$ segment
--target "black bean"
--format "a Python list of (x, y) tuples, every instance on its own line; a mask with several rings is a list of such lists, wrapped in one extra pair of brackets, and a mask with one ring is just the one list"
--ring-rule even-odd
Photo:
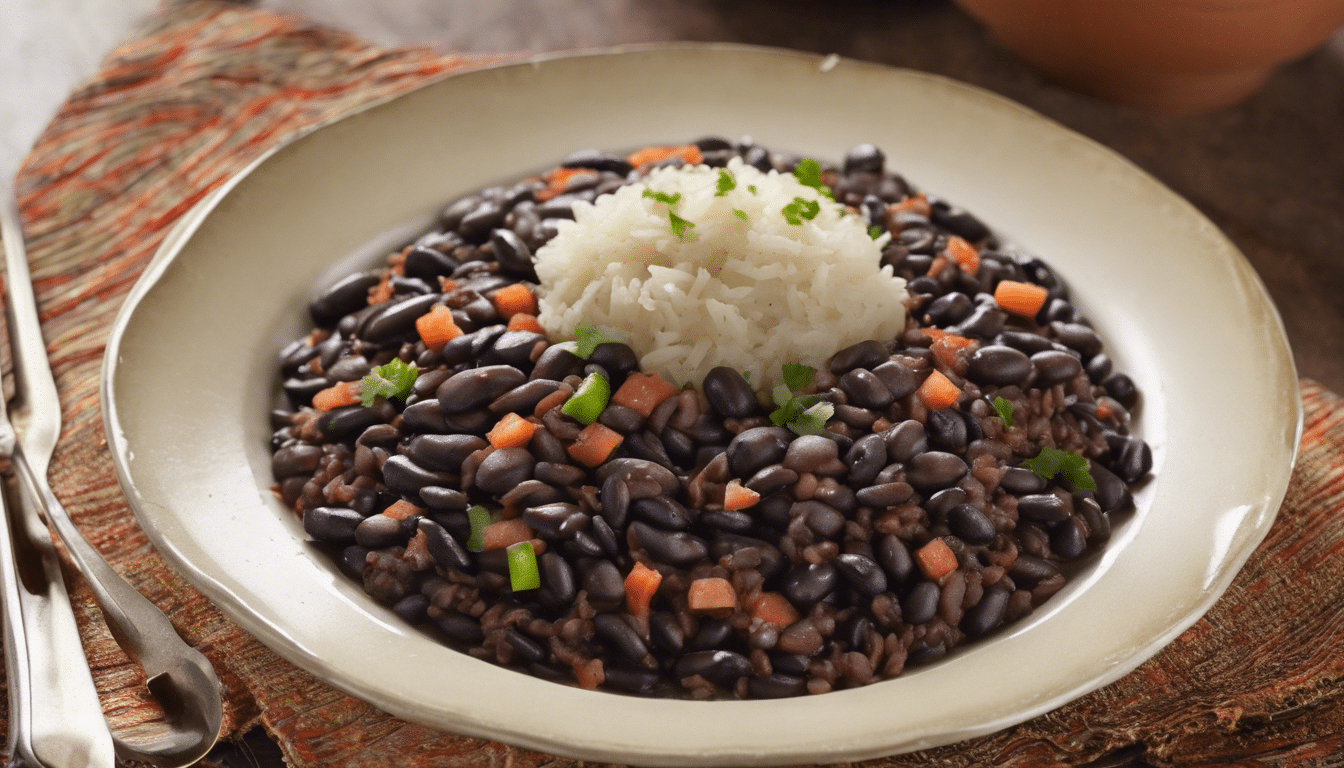
[(374, 549), (403, 544), (409, 537), (401, 521), (381, 514), (376, 514), (364, 519), (359, 523), (354, 532), (356, 543), (362, 546)]
[(837, 443), (819, 435), (804, 435), (796, 438), (788, 445), (781, 464), (784, 468), (798, 472), (811, 472), (816, 474), (833, 475), (844, 471), (845, 467), (839, 460)]
[(806, 690), (806, 681), (804, 677), (775, 672), (766, 677), (749, 677), (747, 685), (748, 694), (751, 698), (760, 699), (781, 698), (802, 695)]
[[(618, 541), (616, 533), (601, 515), (588, 516), (584, 515), (583, 520), (588, 521), (589, 529), (586, 534), (595, 540), (599, 546), (603, 554), (614, 559), (619, 563), (624, 563), (627, 559), (624, 546)], [(581, 531), (574, 536), (586, 532)]]
[(492, 413), (501, 414), (510, 412), (526, 414), (531, 413), (539, 402), (547, 396), (563, 386), (561, 382), (549, 379), (535, 378), (501, 395), (489, 404), (488, 408)]
[(621, 447), (622, 458), (627, 458), (650, 461), (670, 470), (675, 469), (682, 469), (671, 459), (666, 447), (660, 438), (650, 430), (646, 429), (627, 436)]
[(469, 508), (470, 504), (469, 497), (461, 491), (456, 489), (438, 486), (427, 486), (420, 489), (419, 496), (429, 508), (439, 511), (462, 512)]
[(881, 174), (884, 169), (885, 156), (881, 149), (872, 144), (865, 143), (857, 145), (849, 150), (844, 157), (843, 171), (846, 175), (857, 172), (863, 172), (877, 174)]
[(871, 371), (864, 368), (855, 368), (840, 376), (839, 385), (851, 404), (863, 408), (884, 409), (895, 399), (884, 380)]
[(1003, 386), (1010, 385), (1024, 385), (1032, 371), (1032, 362), (1026, 353), (1008, 346), (1000, 345), (988, 345), (977, 350), (971, 355), (968, 365), (967, 376), (977, 383)]
[(1082, 518), (1088, 531), (1087, 544), (1092, 545), (1101, 544), (1110, 538), (1111, 532), (1111, 524), (1109, 515), (1102, 511), (1096, 500), (1089, 498), (1075, 497), (1074, 507), (1076, 511)]
[(772, 464), (762, 468), (752, 475), (744, 485), (764, 497), (789, 486), (796, 482), (798, 478), (798, 473), (785, 467), (781, 464)]
[(1018, 467), (1007, 468), (1000, 481), (1001, 487), (1016, 495), (1036, 494), (1044, 491), (1048, 486), (1048, 480), (1026, 468)]
[[(490, 427), (497, 423), (497, 418), (483, 407), (461, 412), (444, 414), (444, 424), (448, 433), (469, 433), (479, 435), (485, 434)], [(427, 400), (432, 404), (438, 404), (438, 400)]]
[(468, 553), (465, 549), (442, 525), (428, 518), (420, 518), (418, 522), (418, 529), (426, 535), (426, 544), (430, 553), (440, 565), (463, 571), (470, 570), (471, 561)]
[(1063, 298), (1053, 298), (1048, 301), (1043, 312), (1037, 314), (1047, 322), (1070, 322), (1077, 318), (1077, 311), (1070, 302)]
[(961, 630), (968, 635), (973, 636), (983, 635), (1002, 624), (1011, 592), (996, 584), (986, 589), (980, 601), (966, 611), (960, 623)]
[(623, 579), (614, 563), (608, 560), (596, 560), (583, 569), (582, 584), (593, 607), (599, 610), (613, 610), (623, 603), (625, 596)]
[(673, 614), (663, 611), (657, 611), (650, 616), (649, 629), (650, 640), (655, 647), (670, 655), (677, 655), (682, 652), (685, 642), (685, 637), (682, 629), (677, 619)]
[(661, 441), (668, 455), (677, 466), (684, 468), (688, 468), (694, 464), (696, 457), (696, 450), (695, 441), (688, 435), (676, 429), (668, 427), (661, 434)]
[(543, 538), (553, 540), (568, 538), (577, 531), (588, 527), (589, 520), (578, 505), (566, 502), (556, 502), (529, 507), (524, 510), (521, 517), (527, 524)]
[(1108, 355), (1104, 353), (1099, 353), (1092, 356), (1085, 366), (1085, 368), (1090, 380), (1094, 383), (1100, 384), (1112, 373), (1113, 365)]
[(1029, 586), (1060, 574), (1059, 568), (1051, 561), (1025, 554), (1019, 554), (1012, 564), (1009, 569), (1009, 575), (1018, 582)]
[(318, 464), (324, 453), (320, 446), (299, 443), (282, 448), (273, 454), (271, 464), (273, 475), (278, 480), (297, 475), (311, 475), (317, 468)]
[(618, 475), (613, 473), (602, 483), (600, 496), (602, 516), (611, 527), (621, 530), (625, 526), (631, 501), (628, 484)]
[(927, 435), (924, 425), (917, 421), (912, 419), (898, 423), (882, 433), (887, 449), (889, 458), (896, 462), (906, 462), (927, 451)]
[(369, 362), (363, 355), (351, 354), (343, 357), (327, 369), (327, 376), (337, 382), (348, 382), (361, 380), (371, 369)]
[(950, 531), (968, 544), (975, 545), (986, 545), (992, 543), (996, 534), (994, 524), (980, 509), (970, 504), (959, 504), (949, 512), (947, 522)]
[(624, 343), (618, 342), (604, 342), (596, 346), (588, 358), (588, 362), (602, 366), (610, 374), (610, 378), (614, 381), (622, 380), (629, 373), (638, 369), (638, 358), (633, 349)]
[(926, 580), (921, 580), (911, 590), (901, 602), (903, 619), (908, 624), (914, 625), (926, 623), (933, 619), (937, 612), (941, 591), (936, 583)]
[(742, 532), (749, 530), (754, 525), (754, 520), (751, 515), (741, 511), (729, 511), (719, 510), (717, 511), (707, 511), (700, 514), (697, 522), (701, 525), (720, 530)]
[(637, 518), (652, 524), (664, 530), (676, 531), (685, 530), (691, 524), (691, 519), (685, 507), (668, 496), (656, 496), (634, 500), (630, 504), (631, 513)]
[(967, 492), (958, 487), (952, 487), (934, 493), (922, 504), (931, 518), (940, 522), (945, 521), (953, 508), (966, 502), (969, 498)]
[(621, 615), (612, 613), (599, 613), (593, 618), (596, 635), (619, 653), (632, 661), (639, 662), (649, 654), (648, 648), (635, 630)]
[(357, 545), (350, 545), (341, 551), (337, 564), (340, 570), (348, 576), (357, 580), (362, 580), (362, 575), (366, 565), (367, 556), (370, 550), (368, 548)]
[(858, 507), (854, 492), (849, 486), (837, 483), (821, 483), (815, 492), (812, 499), (828, 505), (847, 515), (852, 514)]
[(1013, 330), (1009, 329), (1001, 332), (996, 338), (997, 343), (1013, 348), (1030, 355), (1053, 349), (1052, 342), (1047, 338), (1038, 334), (1026, 331)]
[(454, 612), (434, 619), (434, 623), (451, 639), (467, 645), (475, 645), (480, 643), (485, 637), (479, 621), (468, 616)]
[[(943, 293), (942, 287), (936, 279), (922, 275), (907, 282), (907, 290), (913, 295), (930, 295), (937, 296)], [(907, 266), (917, 262), (920, 266), (919, 273), (926, 272), (931, 264), (932, 258), (926, 255), (919, 255), (911, 254), (906, 260)]]
[(482, 200), (479, 204), (466, 213), (455, 228), (458, 234), (466, 241), (478, 243), (484, 241), (490, 232), (503, 225), (508, 209), (497, 201), (487, 200)]
[(759, 408), (754, 391), (738, 370), (724, 366), (712, 368), (705, 378), (702, 389), (712, 408), (723, 417), (734, 418), (745, 418), (756, 412)]
[(1133, 498), (1125, 482), (1107, 468), (1096, 462), (1089, 462), (1089, 471), (1096, 485), (1094, 497), (1101, 510), (1107, 512), (1128, 508), (1133, 505)]
[(928, 414), (925, 425), (930, 448), (936, 450), (957, 453), (963, 453), (968, 445), (966, 423), (957, 411), (949, 410), (932, 410)]
[(969, 297), (962, 293), (949, 293), (935, 299), (925, 308), (925, 319), (926, 323), (943, 328), (956, 324), (966, 319), (971, 313), (975, 306)]
[(561, 603), (565, 605), (571, 604), (577, 594), (576, 577), (571, 565), (558, 553), (551, 551), (547, 551), (540, 556), (539, 565), (543, 585), (552, 592)]
[(834, 562), (836, 570), (860, 593), (870, 596), (874, 596), (887, 590), (887, 580), (886, 575), (876, 561), (861, 554), (840, 554)]
[(884, 438), (878, 434), (867, 434), (856, 441), (844, 458), (849, 469), (848, 480), (852, 486), (865, 486), (875, 478), (887, 462), (887, 447)]
[(358, 405), (332, 409), (319, 417), (317, 425), (324, 437), (331, 441), (341, 441), (355, 438), (370, 426), (386, 422), (389, 418), (387, 411), (377, 407), (368, 408)]
[(548, 653), (542, 645), (512, 628), (504, 630), (503, 638), (513, 649), (517, 655), (525, 662), (538, 663), (544, 661)]
[(627, 434), (637, 431), (644, 426), (645, 420), (644, 416), (634, 409), (616, 404), (609, 404), (599, 416), (598, 421), (614, 430), (623, 434)]
[(408, 623), (416, 625), (424, 623), (428, 618), (429, 599), (420, 593), (411, 593), (399, 600), (392, 606), (392, 610), (401, 618)]
[(426, 280), (434, 280), (439, 277), (445, 277), (451, 274), (461, 264), (451, 256), (437, 249), (425, 247), (415, 247), (408, 252), (403, 262), (403, 269), (406, 275)]
[(1147, 474), (1152, 469), (1153, 461), (1150, 447), (1143, 441), (1132, 437), (1126, 439), (1121, 447), (1115, 451), (1109, 467), (1120, 479), (1127, 483), (1135, 483)]
[(306, 533), (317, 540), (348, 544), (356, 542), (356, 530), (366, 517), (352, 509), (341, 507), (316, 507), (305, 512), (303, 516), (303, 526)]
[(586, 149), (571, 153), (562, 160), (561, 166), (567, 168), (582, 168), (615, 173), (623, 176), (633, 171), (633, 166), (623, 157), (593, 149)]
[(574, 353), (574, 346), (572, 342), (549, 345), (537, 360), (532, 370), (531, 378), (563, 381), (568, 375), (578, 375), (582, 372), (585, 361)]
[(1072, 516), (1065, 521), (1054, 526), (1050, 530), (1050, 549), (1065, 560), (1077, 558), (1085, 552), (1087, 547), (1083, 521), (1077, 516)]
[(613, 475), (619, 475), (626, 483), (650, 481), (658, 484), (664, 495), (674, 495), (680, 490), (681, 484), (676, 475), (664, 467), (650, 461), (632, 458), (611, 459), (596, 470), (596, 478), (601, 484)]
[(1081, 361), (1069, 353), (1057, 350), (1049, 350), (1031, 355), (1030, 360), (1038, 372), (1037, 386), (1045, 386), (1070, 380), (1081, 373), (1083, 369)]
[(406, 456), (394, 455), (387, 459), (382, 468), (384, 482), (393, 493), (414, 496), (425, 486), (444, 486), (452, 484), (456, 478), (452, 475), (423, 468)]
[(1007, 314), (992, 304), (979, 304), (967, 318), (953, 327), (952, 331), (968, 338), (989, 339), (994, 337), (1002, 331), (1007, 320)]
[(916, 226), (904, 227), (894, 240), (912, 253), (930, 255), (937, 251), (937, 232), (930, 226)]
[(829, 371), (838, 376), (856, 368), (863, 368), (872, 369), (886, 361), (889, 355), (886, 345), (879, 341), (873, 340), (866, 340), (844, 348), (831, 357), (828, 364)]
[(545, 337), (537, 333), (524, 330), (506, 330), (493, 340), (489, 348), (484, 350), (479, 358), (482, 365), (507, 365), (522, 369), (530, 368), (532, 351), (538, 343), (545, 341)]
[(808, 500), (794, 503), (790, 511), (790, 517), (802, 517), (809, 528), (822, 538), (832, 538), (844, 529), (846, 521), (843, 515), (831, 507), (817, 500)]
[(739, 433), (728, 446), (727, 454), (731, 473), (737, 477), (749, 477), (762, 468), (768, 465), (778, 463), (783, 459), (793, 436), (788, 430), (780, 427), (756, 427)]
[(838, 573), (831, 563), (796, 565), (788, 574), (781, 586), (781, 592), (793, 603), (801, 608), (806, 608), (820, 601), (833, 591), (837, 585)]
[(642, 670), (628, 669), (613, 665), (609, 665), (604, 668), (604, 676), (603, 685), (610, 688), (632, 694), (651, 694), (655, 692), (662, 678), (656, 673)]
[(690, 533), (662, 531), (637, 520), (631, 524), (630, 529), (639, 545), (644, 548), (653, 559), (666, 564), (685, 567), (693, 564), (708, 556), (708, 550), (704, 541)]
[(419, 294), (391, 300), (382, 305), (383, 309), (370, 317), (360, 330), (359, 335), (362, 340), (376, 344), (388, 343), (413, 332), (415, 328), (415, 321), (428, 312), (442, 298), (437, 294)]
[(1131, 378), (1122, 373), (1115, 373), (1105, 379), (1102, 385), (1110, 396), (1126, 408), (1132, 410), (1138, 401), (1138, 390)]
[(856, 499), (859, 504), (882, 509), (898, 505), (910, 499), (914, 492), (912, 486), (904, 482), (893, 482), (865, 487), (856, 492)]
[(506, 365), (495, 365), (463, 371), (452, 376), (438, 388), (436, 396), (447, 413), (461, 412), (487, 405), (505, 393), (523, 384), (529, 378), (519, 369)]
[(1033, 494), (1021, 497), (1018, 501), (1018, 512), (1020, 517), (1043, 523), (1048, 525), (1058, 523), (1068, 518), (1070, 514), (1068, 507), (1060, 497), (1053, 494)]
[(374, 273), (357, 273), (341, 279), (329, 287), (318, 297), (309, 304), (309, 312), (315, 324), (321, 327), (329, 327), (334, 325), (343, 317), (368, 305), (368, 291), (382, 280), (380, 274)]
[(536, 461), (532, 454), (524, 448), (504, 448), (493, 451), (482, 461), (475, 474), (475, 486), (488, 493), (501, 496), (531, 477)]
[(967, 211), (944, 200), (934, 198), (930, 202), (932, 220), (940, 226), (952, 233), (974, 243), (987, 237), (991, 234), (989, 228), (982, 222)]
[(494, 249), (496, 257), (503, 268), (512, 273), (527, 278), (534, 277), (532, 253), (527, 244), (514, 232), (508, 229), (495, 229), (490, 236), (490, 242)]
[(751, 674), (752, 670), (751, 662), (744, 656), (736, 652), (724, 650), (707, 650), (689, 653), (681, 657), (673, 667), (673, 676), (678, 679), (698, 675), (723, 688), (731, 689), (738, 679)]
[(413, 436), (406, 444), (405, 453), (418, 464), (430, 470), (448, 472), (459, 472), (466, 457), (488, 445), (486, 440), (475, 435), (455, 434), (430, 434)]
[(1086, 359), (1100, 352), (1103, 346), (1102, 342), (1093, 329), (1080, 323), (1066, 322), (1052, 322), (1049, 327), (1054, 331), (1057, 341), (1077, 351)]
[(861, 614), (857, 613), (838, 627), (834, 636), (839, 641), (844, 643), (851, 650), (862, 652), (865, 650), (874, 623)]
[(968, 468), (964, 460), (955, 454), (937, 451), (929, 451), (915, 456), (909, 460), (907, 467), (907, 477), (910, 484), (923, 493), (948, 487), (956, 483), (967, 474)]
[(710, 650), (724, 647), (730, 643), (734, 634), (734, 627), (728, 619), (709, 619), (701, 622), (698, 631), (686, 644), (686, 651), (697, 651)]

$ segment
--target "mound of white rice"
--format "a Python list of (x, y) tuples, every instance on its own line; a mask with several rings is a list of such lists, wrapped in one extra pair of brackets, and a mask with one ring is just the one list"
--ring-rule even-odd
[[(704, 166), (653, 170), (644, 181), (574, 207), (575, 220), (562, 222), (557, 235), (535, 255), (539, 283), (539, 322), (552, 338), (573, 339), (581, 322), (612, 329), (636, 351), (644, 371), (655, 371), (677, 384), (700, 384), (709, 370), (722, 364), (748, 373), (757, 390), (768, 392), (786, 362), (797, 361), (816, 366), (838, 350), (864, 339), (890, 339), (905, 327), (905, 282), (880, 265), (880, 250), (890, 236), (871, 239), (862, 216), (851, 213), (788, 174), (764, 173), (734, 158), (727, 169), (736, 187), (719, 196), (720, 170)], [(815, 202), (819, 207), (813, 218), (790, 224), (783, 210), (792, 204), (805, 215)], [(681, 237), (674, 233), (675, 216), (688, 223)]]

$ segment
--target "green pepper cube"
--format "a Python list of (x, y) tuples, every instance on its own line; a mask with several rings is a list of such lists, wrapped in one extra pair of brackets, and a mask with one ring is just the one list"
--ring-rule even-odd
[(516, 592), (540, 588), (540, 576), (535, 552), (531, 541), (521, 541), (506, 547), (507, 560), (512, 590)]
[(605, 376), (595, 372), (587, 376), (573, 395), (561, 407), (562, 412), (587, 425), (594, 423), (606, 408), (611, 396), (611, 387)]
[(467, 513), (471, 531), (466, 547), (469, 551), (478, 553), (483, 551), (484, 547), (483, 540), (483, 529), (492, 522), (492, 515), (485, 507), (477, 505), (470, 508)]

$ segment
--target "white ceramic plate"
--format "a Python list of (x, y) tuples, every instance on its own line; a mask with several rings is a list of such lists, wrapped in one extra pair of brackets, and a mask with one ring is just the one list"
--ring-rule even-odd
[[(453, 76), (316, 130), (272, 153), (192, 212), (169, 239), (129, 298), (110, 337), (104, 373), (105, 419), (120, 478), (142, 525), (167, 559), (239, 624), (293, 663), (397, 716), (450, 730), (587, 759), (666, 765), (776, 764), (858, 759), (958, 741), (1021, 722), (1118, 678), (1155, 653), (1207, 610), (1265, 534), (1285, 491), (1301, 426), (1295, 374), (1280, 322), (1255, 274), (1234, 247), (1188, 203), (1108, 150), (1000, 97), (940, 77), (797, 53), (733, 46), (672, 45), (553, 57)], [(1155, 472), (1107, 550), (1025, 623), (894, 681), (792, 701), (710, 702), (639, 699), (548, 683), (460, 655), (398, 620), (309, 547), (298, 520), (270, 494), (267, 414), (276, 386), (276, 350), (305, 330), (304, 306), (316, 283), (390, 248), (459, 194), (547, 167), (572, 150), (683, 141), (707, 134), (753, 136), (764, 145), (837, 161), (851, 145), (873, 141), (912, 183), (964, 206), (1062, 271), (1121, 369), (1130, 373), (1145, 394), (1138, 431), (1154, 448)]]

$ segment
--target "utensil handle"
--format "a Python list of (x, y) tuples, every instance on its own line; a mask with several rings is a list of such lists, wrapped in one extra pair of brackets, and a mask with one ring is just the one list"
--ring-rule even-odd
[[(59, 560), (45, 525), (33, 513), (26, 498), (13, 509), (0, 492), (0, 604), (4, 609), (3, 626), (10, 706), (9, 754), (14, 765), (53, 768), (112, 768), (115, 764), (114, 744), (107, 727), (60, 569)], [(20, 552), (33, 556), (37, 561), (20, 564)]]
[(38, 476), (29, 464), (21, 447), (16, 446), (12, 462), (21, 483), (53, 526), (93, 590), (113, 634), (121, 647), (142, 666), (149, 678), (167, 672), (174, 660), (187, 656), (199, 656), (203, 663), (205, 657), (180, 637), (167, 617), (149, 600), (125, 581), (85, 539), (53, 492), (45, 477)]

